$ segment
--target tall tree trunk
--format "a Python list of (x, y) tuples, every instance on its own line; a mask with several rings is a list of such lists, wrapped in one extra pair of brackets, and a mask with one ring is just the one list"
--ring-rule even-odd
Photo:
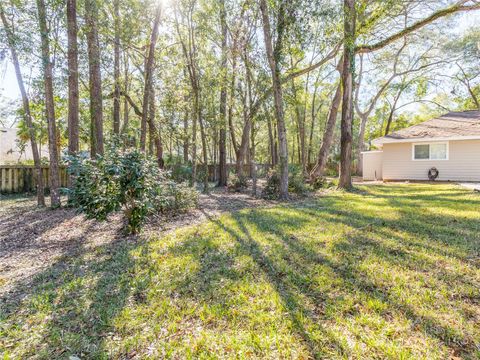
[(387, 122), (385, 133), (385, 136), (389, 134), (390, 132), (391, 125), (393, 120), (393, 116), (396, 109), (397, 104), (400, 97), (404, 89), (402, 88), (400, 88), (394, 99), (394, 101), (391, 108)]
[(114, 0), (114, 66), (114, 89), (113, 112), (113, 130), (114, 134), (119, 135), (120, 133), (120, 25), (119, 0)]
[[(198, 115), (197, 115), (199, 123), (202, 147), (203, 160), (204, 170), (204, 177), (203, 181), (204, 183), (204, 187), (203, 191), (204, 193), (208, 193), (209, 191), (208, 176), (209, 175), (208, 168), (208, 155), (207, 144), (206, 133), (203, 120), (202, 113), (202, 109), (199, 103), (198, 105)], [(197, 89), (198, 93), (199, 89)]]
[(236, 158), (238, 157), (238, 149), (239, 147), (237, 143), (233, 121), (233, 115), (235, 96), (236, 71), (236, 56), (234, 53), (232, 61), (232, 71), (230, 83), (230, 92), (228, 112), (228, 119), (229, 131), (232, 145)]
[(294, 99), (295, 105), (295, 115), (297, 122), (298, 136), (297, 141), (298, 139), (298, 144), (299, 162), (302, 167), (302, 172), (305, 174), (307, 170), (306, 167), (307, 160), (306, 157), (305, 132), (305, 113), (300, 110), (301, 105), (297, 98), (297, 89), (295, 85), (295, 80), (292, 78), (291, 83), (292, 91)]
[[(78, 56), (77, 35), (76, 0), (67, 0), (67, 25), (68, 47), (68, 151), (71, 156), (77, 153), (79, 149), (79, 99), (78, 76)], [(68, 186), (71, 187), (73, 183), (73, 176), (68, 176)]]
[(103, 106), (102, 95), (101, 62), (100, 50), (97, 25), (98, 19), (98, 9), (96, 0), (85, 0), (85, 18), (87, 31), (86, 32), (88, 52), (89, 72), (90, 104), (91, 132), (91, 157), (94, 158), (98, 154), (102, 155), (104, 150), (103, 141)]
[[(155, 92), (153, 88), (149, 89), (150, 96), (149, 107), (149, 113), (148, 120), (150, 140), (154, 146), (158, 166), (162, 169), (164, 167), (163, 152), (163, 146), (160, 129), (161, 129), (161, 126), (158, 126), (158, 130), (155, 121), (156, 113), (155, 100), (154, 102), (155, 96)], [(151, 152), (153, 154), (153, 148)]]
[(357, 175), (362, 176), (363, 174), (362, 152), (365, 150), (365, 133), (366, 125), (368, 120), (368, 116), (364, 114), (362, 115), (358, 114), (361, 120), (359, 133), (358, 137), (358, 141), (356, 149), (356, 157), (355, 155), (357, 162), (356, 167), (356, 171)]
[(344, 53), (343, 60), (342, 85), (343, 92), (342, 105), (341, 134), (341, 152), (339, 182), (338, 187), (342, 189), (350, 189), (352, 186), (351, 172), (353, 129), (353, 79), (355, 64), (355, 25), (356, 19), (355, 0), (344, 0)]
[(277, 21), (277, 37), (275, 47), (272, 46), (272, 40), (266, 0), (260, 0), (260, 8), (262, 16), (264, 38), (267, 56), (272, 76), (272, 83), (274, 99), (275, 112), (277, 123), (279, 144), (280, 184), (279, 195), (280, 199), (288, 199), (288, 153), (287, 138), (283, 108), (283, 97), (281, 80), (280, 75), (280, 65), (279, 63), (282, 52), (283, 42), (283, 35), (285, 28), (285, 15), (284, 2), (280, 3), (279, 13)]
[(318, 155), (316, 163), (310, 174), (311, 181), (319, 177), (323, 176), (327, 163), (328, 157), (333, 140), (333, 138), (337, 117), (338, 111), (342, 98), (342, 87), (341, 83), (339, 83), (336, 90), (329, 112), (323, 135), (322, 142)]
[[(129, 106), (128, 99), (124, 96), (123, 122), (121, 130), (121, 135), (125, 134), (128, 130), (129, 122)], [(129, 63), (128, 56), (126, 51), (124, 51), (124, 93), (128, 95), (129, 85)]]
[(48, 126), (49, 152), (50, 164), (49, 163), (50, 181), (50, 185), (51, 207), (58, 207), (61, 205), (59, 188), (60, 186), (60, 182), (58, 160), (57, 135), (54, 104), (53, 87), (53, 65), (50, 58), (49, 31), (47, 27), (46, 10), (44, 0), (37, 0), (38, 17), (41, 36), (41, 46), (43, 69), (44, 82), (45, 100), (46, 115)]
[(192, 134), (192, 139), (191, 143), (192, 145), (192, 156), (191, 154), (192, 162), (192, 173), (191, 186), (195, 186), (197, 173), (197, 126), (199, 110), (200, 105), (199, 102), (199, 95), (197, 90), (195, 90), (195, 84), (193, 87), (193, 99), (194, 97), (193, 105), (193, 109), (194, 115), (193, 113)]
[[(189, 144), (188, 123), (188, 119), (189, 115), (188, 108), (186, 108), (183, 123), (184, 124), (183, 129), (183, 158), (184, 164), (188, 164), (189, 154)], [(185, 103), (187, 102), (186, 100)]]
[(153, 71), (155, 55), (155, 48), (158, 35), (158, 29), (160, 20), (161, 12), (161, 5), (157, 5), (150, 41), (148, 54), (147, 59), (145, 66), (145, 79), (143, 99), (143, 108), (141, 124), (140, 147), (141, 151), (145, 151), (146, 141), (147, 123), (148, 117), (149, 101), (150, 97), (149, 90), (153, 88)]
[(227, 125), (226, 123), (227, 117), (226, 119), (227, 83), (227, 28), (225, 8), (225, 0), (221, 0), (220, 18), (222, 31), (222, 54), (221, 71), (223, 72), (222, 77), (222, 81), (220, 93), (220, 120), (219, 143), (219, 175), (218, 186), (227, 186), (226, 153), (226, 129)]
[(267, 121), (268, 130), (269, 142), (269, 146), (271, 161), (271, 166), (274, 167), (276, 166), (275, 145), (275, 141), (272, 128), (272, 122), (271, 117), (266, 107), (264, 107), (265, 117), (266, 115)]
[(6, 33), (8, 45), (10, 49), (11, 54), (17, 80), (21, 95), (24, 114), (24, 119), (29, 131), (29, 135), (30, 139), (35, 170), (35, 175), (37, 183), (37, 202), (38, 206), (45, 206), (44, 187), (41, 165), (41, 160), (32, 119), (30, 109), (29, 99), (26, 92), (16, 49), (15, 44), (14, 35), (6, 18), (2, 4), (0, 2), (0, 15), (4, 29)]

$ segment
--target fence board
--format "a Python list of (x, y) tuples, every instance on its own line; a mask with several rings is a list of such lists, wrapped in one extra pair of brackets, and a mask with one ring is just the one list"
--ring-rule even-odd
[[(0, 193), (12, 193), (35, 192), (37, 184), (36, 179), (34, 166), (20, 165), (0, 165)], [(42, 166), (42, 175), (47, 192), (49, 190), (50, 182), (49, 170), (48, 166)], [(60, 181), (61, 187), (67, 187), (67, 172), (65, 167), (60, 167), (59, 171), (60, 173)]]
[[(36, 191), (37, 184), (34, 166), (24, 165), (0, 165), (0, 193), (11, 193), (34, 192)], [(218, 181), (218, 165), (209, 164), (208, 167), (209, 181)], [(67, 187), (68, 181), (68, 175), (65, 167), (61, 166), (59, 169), (61, 187)], [(46, 189), (47, 191), (50, 185), (49, 166), (42, 166), (42, 175)], [(260, 178), (270, 168), (270, 164), (257, 164), (257, 173)], [(251, 167), (245, 164), (243, 170), (245, 175), (251, 176)], [(206, 168), (199, 163), (198, 168), (199, 178), (196, 180), (201, 181), (200, 174)], [(227, 164), (227, 172), (233, 172), (235, 169), (235, 164)]]

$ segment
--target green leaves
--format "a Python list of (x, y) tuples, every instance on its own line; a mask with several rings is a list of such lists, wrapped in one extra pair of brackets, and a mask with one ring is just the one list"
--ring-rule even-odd
[(69, 190), (70, 194), (70, 203), (91, 218), (99, 220), (106, 220), (108, 214), (123, 209), (126, 220), (125, 229), (127, 233), (134, 234), (139, 232), (148, 215), (153, 212), (179, 212), (196, 206), (198, 202), (198, 192), (182, 184), (178, 184), (168, 179), (169, 175), (158, 168), (154, 160), (147, 157), (137, 149), (120, 149), (114, 145), (109, 145), (104, 156), (93, 160), (80, 156), (69, 157), (69, 173), (74, 176), (73, 188)]

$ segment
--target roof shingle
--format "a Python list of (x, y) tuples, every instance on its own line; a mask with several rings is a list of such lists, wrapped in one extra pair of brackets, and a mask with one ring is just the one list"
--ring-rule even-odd
[(380, 144), (405, 140), (412, 140), (436, 138), (469, 137), (480, 136), (480, 111), (465, 111), (461, 112), (451, 112), (441, 116), (410, 127), (393, 132), (391, 134), (378, 138), (373, 141), (376, 144)]

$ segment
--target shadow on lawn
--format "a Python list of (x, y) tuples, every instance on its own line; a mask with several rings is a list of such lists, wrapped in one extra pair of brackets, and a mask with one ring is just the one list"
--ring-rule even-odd
[[(378, 284), (360, 265), (367, 256), (373, 256), (393, 266), (409, 271), (412, 275), (431, 272), (432, 283), (426, 283), (421, 290), (429, 291), (429, 287), (439, 284), (456, 292), (443, 304), (456, 312), (463, 321), (471, 321), (475, 315), (461, 308), (455, 308), (454, 299), (460, 299), (474, 303), (479, 303), (478, 282), (449, 269), (442, 268), (442, 264), (414, 250), (426, 249), (435, 257), (455, 257), (457, 261), (465, 263), (473, 253), (479, 255), (480, 245), (478, 219), (459, 219), (454, 216), (436, 215), (430, 210), (420, 215), (415, 203), (419, 198), (413, 195), (407, 199), (385, 197), (388, 201), (387, 205), (398, 211), (399, 219), (385, 219), (381, 215), (363, 214), (348, 209), (348, 204), (333, 197), (322, 198), (311, 208), (312, 204), (303, 209), (293, 205), (301, 214), (285, 217), (275, 209), (268, 211), (251, 211), (232, 214), (236, 226), (227, 226), (224, 222), (212, 219), (218, 226), (234, 237), (243, 253), (251, 257), (281, 297), (294, 328), (303, 340), (313, 357), (324, 358), (326, 347), (342, 356), (348, 356), (348, 350), (322, 322), (334, 320), (325, 309), (342, 308), (342, 296), (315, 290), (314, 271), (318, 266), (327, 267), (342, 284), (337, 291), (355, 294), (363, 301), (375, 300), (387, 306), (381, 315), (387, 323), (393, 312), (409, 319), (413, 327), (410, 331), (425, 334), (450, 348), (453, 354), (475, 356), (478, 345), (472, 334), (466, 333), (431, 316), (422, 314), (417, 308), (391, 289), (393, 284)], [(307, 243), (294, 234), (306, 224), (318, 220), (330, 226), (337, 224), (340, 230), (345, 225), (353, 231), (337, 235), (343, 240), (334, 244), (331, 256), (321, 251), (321, 243)], [(268, 245), (259, 244), (251, 234), (250, 230), (252, 226), (260, 233), (274, 235), (277, 240), (271, 240)], [(342, 317), (358, 316), (356, 304), (350, 304), (343, 310)], [(422, 199), (433, 202), (433, 208), (439, 200), (443, 202), (448, 195), (443, 194)], [(312, 335), (311, 324), (326, 337), (321, 341)], [(393, 241), (386, 242), (379, 240), (385, 238)], [(377, 197), (366, 192), (367, 196)]]
[[(85, 248), (86, 235), (95, 226), (94, 222), (78, 236), (70, 240), (68, 248), (58, 260), (44, 271), (17, 284), (15, 288), (0, 299), (0, 323), (3, 323), (4, 339), (0, 339), (0, 348), (5, 356), (10, 352), (9, 348), (15, 345), (21, 349), (20, 358), (27, 358), (33, 356), (46, 359), (67, 358), (70, 354), (85, 358), (108, 357), (108, 351), (104, 347), (106, 338), (112, 335), (113, 321), (118, 313), (125, 307), (129, 298), (134, 302), (141, 301), (142, 290), (149, 284), (132, 283), (131, 280), (137, 261), (131, 257), (131, 251), (141, 246), (134, 238), (126, 238), (120, 231), (107, 243), (96, 246), (94, 250)], [(32, 329), (36, 329), (25, 338), (18, 329)], [(10, 336), (9, 343), (3, 343)]]
[[(221, 307), (228, 322), (230, 292), (222, 290), (219, 284), (225, 280), (235, 284), (258, 274), (246, 273), (236, 266), (238, 257), (247, 256), (279, 296), (293, 330), (313, 358), (324, 358), (330, 356), (351, 357), (349, 345), (340, 340), (331, 325), (361, 315), (362, 307), (369, 300), (385, 305), (378, 313), (387, 324), (393, 316), (404, 316), (413, 326), (407, 331), (421, 333), (449, 347), (456, 354), (474, 357), (477, 345), (470, 335), (424, 314), (392, 290), (393, 284), (377, 282), (360, 264), (368, 257), (379, 259), (392, 267), (399, 267), (415, 274), (431, 272), (432, 283), (423, 285), (425, 289), (436, 284), (466, 290), (453, 295), (472, 302), (480, 302), (480, 295), (473, 289), (479, 285), (475, 281), (439, 266), (434, 258), (423, 256), (420, 250), (428, 250), (433, 257), (453, 258), (464, 264), (472, 254), (480, 254), (479, 224), (476, 219), (463, 219), (435, 213), (431, 208), (455, 205), (455, 198), (444, 192), (430, 196), (392, 197), (381, 187), (370, 187), (355, 195), (357, 203), (374, 200), (379, 209), (394, 209), (398, 215), (394, 218), (384, 217), (381, 210), (376, 214), (356, 211), (350, 202), (337, 196), (329, 196), (286, 207), (295, 209), (295, 213), (284, 214), (282, 208), (251, 210), (233, 213), (228, 221), (210, 218), (219, 230), (227, 232), (236, 241), (226, 249), (215, 242), (215, 233), (204, 236), (191, 235), (184, 241), (172, 245), (154, 262), (149, 256), (159, 251), (119, 234), (109, 243), (88, 251), (83, 245), (84, 234), (74, 240), (79, 244), (75, 253), (69, 253), (33, 280), (17, 285), (28, 297), (18, 303), (1, 298), (0, 321), (15, 329), (21, 329), (38, 314), (46, 314), (45, 324), (36, 334), (36, 343), (25, 342), (26, 351), (22, 357), (60, 358), (73, 354), (85, 358), (110, 356), (106, 343), (114, 336), (131, 336), (116, 328), (115, 319), (125, 307), (148, 306), (152, 300), (148, 291), (157, 286), (151, 277), (166, 276), (155, 273), (156, 267), (151, 264), (167, 255), (180, 258), (185, 255), (199, 265), (193, 272), (178, 270), (179, 274), (168, 273), (167, 288), (157, 289), (173, 303), (178, 297), (190, 299), (195, 303)], [(331, 244), (321, 240), (321, 229), (339, 229), (332, 234), (337, 240)], [(449, 301), (447, 305), (463, 322), (472, 321), (466, 310), (455, 309)], [(329, 288), (319, 288), (316, 276), (326, 276), (334, 279)], [(417, 210), (418, 201), (434, 202), (423, 214)], [(318, 233), (304, 234), (301, 229), (315, 223)], [(27, 310), (33, 317), (16, 316), (17, 312)], [(388, 357), (383, 348), (376, 348), (379, 357)], [(127, 352), (114, 355), (126, 358), (136, 355)], [(259, 242), (253, 232), (263, 235), (263, 242)], [(144, 318), (147, 325), (156, 320)]]

